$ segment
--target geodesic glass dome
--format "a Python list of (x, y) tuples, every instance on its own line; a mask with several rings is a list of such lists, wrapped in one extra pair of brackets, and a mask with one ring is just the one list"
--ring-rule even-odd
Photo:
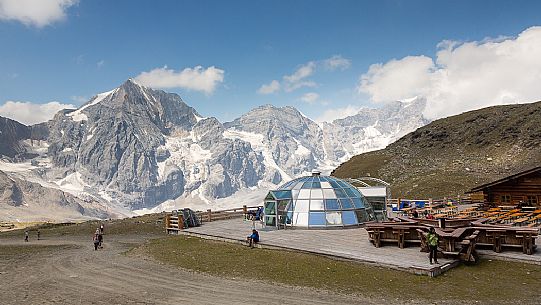
[(269, 192), (265, 199), (265, 220), (268, 225), (282, 225), (294, 227), (303, 227), (314, 228), (354, 226), (369, 221), (376, 220), (371, 206), (361, 193), (351, 184), (338, 178), (330, 176), (320, 176), (318, 172), (312, 175), (295, 179), (282, 185), (276, 190)]

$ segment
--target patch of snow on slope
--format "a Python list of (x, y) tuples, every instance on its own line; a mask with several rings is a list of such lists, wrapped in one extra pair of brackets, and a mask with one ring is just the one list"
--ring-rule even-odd
[(298, 156), (306, 156), (311, 154), (311, 151), (300, 143), (301, 142), (294, 138), (293, 138), (295, 141), (297, 145), (297, 150), (293, 153)]
[(82, 180), (81, 175), (79, 172), (75, 172), (68, 175), (62, 179), (58, 181), (54, 182), (63, 189), (70, 191), (77, 192), (83, 192), (85, 187), (89, 186)]
[(71, 117), (73, 121), (86, 121), (89, 119), (88, 118), (82, 111), (90, 106), (98, 104), (100, 102), (108, 96), (118, 90), (118, 88), (117, 88), (110, 91), (98, 94), (91, 102), (72, 112), (67, 115)]
[(169, 151), (170, 155), (164, 162), (159, 162), (158, 165), (161, 175), (164, 175), (166, 165), (169, 163), (176, 165), (184, 172), (187, 184), (206, 180), (208, 176), (208, 167), (207, 165), (212, 156), (212, 152), (209, 150), (205, 150), (198, 144), (194, 143), (190, 137), (165, 137), (165, 148)]
[(30, 171), (33, 169), (38, 168), (30, 163), (31, 162), (13, 163), (1, 161), (0, 162), (0, 170), (6, 172), (15, 172), (13, 173), (26, 172)]
[(268, 168), (273, 168), (277, 170), (285, 181), (291, 180), (291, 178), (283, 169), (278, 166), (272, 156), (272, 154), (266, 143), (265, 144), (264, 136), (261, 134), (254, 133), (232, 129), (224, 130), (223, 137), (231, 139), (239, 139), (244, 141), (250, 143), (253, 150), (261, 153), (264, 158), (264, 165)]

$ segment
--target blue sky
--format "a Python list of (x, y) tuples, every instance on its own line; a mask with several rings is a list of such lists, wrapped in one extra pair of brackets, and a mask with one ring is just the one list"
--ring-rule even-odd
[[(293, 105), (312, 118), (321, 117), (325, 111), (352, 109), (361, 106), (378, 107), (384, 99), (406, 98), (423, 93), (435, 95), (431, 89), (418, 90), (427, 84), (414, 84), (415, 90), (398, 90), (396, 94), (382, 97), (374, 92), (382, 89), (373, 84), (384, 76), (380, 70), (368, 75), (371, 65), (381, 63), (385, 68), (394, 59), (399, 61), (408, 56), (433, 59), (436, 68), (440, 68), (437, 63), (440, 42), (448, 40), (460, 45), (471, 42), (478, 47), (486, 42), (501, 43), (503, 37), (513, 40), (528, 29), (541, 24), (541, 1), (205, 1), (81, 0), (71, 5), (64, 5), (61, 12), (49, 19), (45, 16), (29, 17), (23, 12), (6, 9), (6, 3), (14, 0), (0, 0), (0, 104), (10, 101), (27, 102), (39, 104), (54, 101), (77, 106), (94, 94), (112, 89), (128, 79), (158, 69), (175, 75), (188, 68), (195, 76), (214, 66), (213, 79), (205, 85), (192, 85), (190, 76), (176, 84), (173, 79), (164, 90), (178, 93), (204, 116), (217, 116), (221, 121), (231, 120), (259, 105), (270, 103), (278, 106)], [(533, 89), (509, 87), (513, 100), (534, 99), (538, 92)], [(270, 84), (274, 79), (281, 88), (263, 95), (261, 86)], [(299, 75), (288, 83), (287, 78), (303, 67), (309, 68), (308, 76)], [(333, 68), (326, 60), (333, 57), (341, 64)], [(151, 86), (161, 74), (153, 74), (147, 80)], [(368, 80), (361, 89), (360, 79), (364, 74)], [(514, 91), (529, 92), (525, 97)], [(193, 81), (203, 81), (204, 75)], [(415, 67), (423, 64), (416, 60)], [(535, 67), (532, 78), (539, 70)]]

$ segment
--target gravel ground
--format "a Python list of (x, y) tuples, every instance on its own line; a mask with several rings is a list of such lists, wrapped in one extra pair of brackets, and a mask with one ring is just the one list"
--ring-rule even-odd
[(390, 301), (366, 299), (358, 297), (338, 295), (303, 288), (268, 284), (263, 282), (221, 278), (187, 271), (162, 265), (139, 255), (124, 255), (125, 251), (154, 237), (149, 235), (136, 236), (132, 235), (112, 236), (105, 235), (104, 249), (95, 252), (89, 236), (70, 237), (62, 236), (46, 238), (40, 241), (32, 240), (26, 244), (19, 238), (0, 236), (0, 299), (2, 304), (194, 304), (282, 304), (286, 302), (290, 304), (378, 304)]

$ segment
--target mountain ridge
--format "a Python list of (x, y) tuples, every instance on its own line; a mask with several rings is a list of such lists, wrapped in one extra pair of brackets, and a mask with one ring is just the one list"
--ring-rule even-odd
[[(317, 168), (329, 171), (343, 159), (356, 152), (380, 148), (383, 142), (374, 141), (358, 147), (353, 146), (354, 137), (348, 136), (348, 120), (321, 126), (291, 106), (277, 107), (269, 104), (259, 106), (230, 122), (222, 123), (214, 117), (204, 118), (176, 94), (144, 87), (132, 80), (128, 80), (113, 90), (98, 94), (77, 109), (59, 111), (47, 125), (47, 132), (39, 146), (26, 146), (27, 151), (34, 151), (36, 157), (24, 159), (27, 179), (38, 181), (45, 187), (59, 187), (73, 195), (89, 199), (110, 207), (115, 211), (129, 215), (133, 211), (159, 211), (184, 206), (198, 206), (212, 204), (218, 201), (225, 205), (229, 202), (238, 204), (237, 197), (247, 198), (260, 189), (272, 188), (294, 177), (308, 173)], [(370, 135), (374, 138), (382, 136), (392, 140), (402, 127), (377, 130), (382, 126), (402, 126), (400, 113), (402, 104), (396, 103), (391, 110), (364, 110), (363, 123), (350, 119), (358, 138)], [(420, 116), (413, 120), (408, 117), (413, 123), (405, 127), (411, 129), (424, 122)], [(406, 107), (424, 108), (423, 100), (417, 100)], [(0, 169), (11, 170), (12, 166), (2, 163)], [(389, 121), (380, 113), (393, 113)], [(332, 141), (325, 136), (332, 133), (336, 138)], [(338, 148), (333, 148), (333, 143), (339, 143)]]

